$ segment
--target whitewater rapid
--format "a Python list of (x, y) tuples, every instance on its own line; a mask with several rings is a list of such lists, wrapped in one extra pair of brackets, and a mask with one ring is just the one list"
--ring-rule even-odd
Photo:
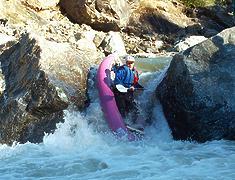
[(56, 179), (77, 179), (86, 180), (90, 179), (99, 180), (118, 180), (123, 179), (136, 180), (140, 180), (144, 179), (148, 180), (169, 179), (181, 180), (222, 179), (228, 180), (235, 179), (235, 143), (232, 141), (213, 141), (200, 144), (193, 142), (173, 140), (171, 133), (166, 120), (163, 114), (161, 105), (157, 100), (153, 103), (149, 103), (154, 96), (154, 87), (164, 75), (164, 71), (153, 73), (154, 72), (143, 73), (141, 78), (147, 90), (139, 97), (141, 111), (148, 114), (151, 105), (151, 119), (153, 124), (145, 129), (146, 136), (142, 141), (132, 142), (117, 139), (110, 131), (103, 116), (94, 82), (91, 77), (89, 92), (91, 100), (90, 106), (83, 112), (78, 112), (69, 109), (65, 111), (65, 122), (57, 124), (57, 130), (52, 134), (46, 134), (42, 143), (38, 144), (27, 143), (21, 144), (14, 143), (11, 147), (0, 143), (0, 179)]

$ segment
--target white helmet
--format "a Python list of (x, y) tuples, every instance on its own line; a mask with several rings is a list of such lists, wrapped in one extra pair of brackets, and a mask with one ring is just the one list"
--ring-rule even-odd
[(135, 58), (133, 56), (127, 55), (128, 56), (124, 56), (126, 57), (124, 58), (126, 62), (135, 62)]

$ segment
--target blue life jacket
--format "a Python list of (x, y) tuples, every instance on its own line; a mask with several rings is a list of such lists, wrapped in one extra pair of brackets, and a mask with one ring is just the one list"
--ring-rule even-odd
[(114, 83), (115, 85), (120, 84), (127, 88), (129, 88), (133, 85), (134, 81), (134, 71), (130, 69), (130, 68), (125, 65), (121, 66), (116, 69), (114, 69), (115, 75)]

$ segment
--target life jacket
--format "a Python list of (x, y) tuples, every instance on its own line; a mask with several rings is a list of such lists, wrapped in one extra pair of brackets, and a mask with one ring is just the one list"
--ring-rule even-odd
[[(116, 67), (112, 69), (114, 71), (115, 75), (116, 75), (114, 80), (114, 84), (122, 84), (124, 86), (129, 88), (130, 87), (134, 85), (138, 84), (139, 76), (138, 72), (137, 71), (135, 67), (133, 70), (129, 69), (129, 67), (125, 65), (121, 65), (123, 66)], [(120, 71), (124, 71), (125, 73), (120, 75), (118, 72)], [(119, 77), (120, 76), (122, 77)]]
[(120, 66), (121, 68), (120, 64), (116, 63), (112, 66), (111, 71), (113, 71), (115, 74), (116, 72), (117, 71)]
[(134, 83), (132, 84), (137, 85), (138, 84), (139, 78), (139, 74), (135, 67), (134, 68), (133, 72), (134, 70)]

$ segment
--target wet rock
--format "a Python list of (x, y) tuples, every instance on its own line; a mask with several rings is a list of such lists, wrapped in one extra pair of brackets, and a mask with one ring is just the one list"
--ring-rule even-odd
[(164, 112), (169, 124), (175, 139), (188, 140), (196, 140), (200, 142), (204, 142), (208, 140), (223, 139), (221, 138), (235, 140), (235, 76), (234, 72), (235, 66), (235, 27), (225, 30), (213, 37), (185, 51), (184, 55), (175, 55), (163, 80), (157, 88), (156, 93), (163, 106)]

